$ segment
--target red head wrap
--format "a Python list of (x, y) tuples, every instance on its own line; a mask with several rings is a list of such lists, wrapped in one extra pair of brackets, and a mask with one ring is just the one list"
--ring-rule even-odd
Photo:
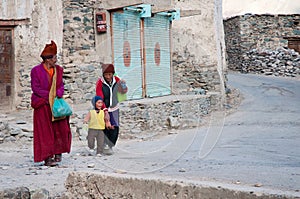
[(115, 71), (114, 66), (113, 64), (102, 64), (102, 71), (103, 75), (105, 73), (113, 73), (114, 75)]
[(53, 56), (57, 54), (57, 47), (54, 41), (51, 40), (51, 44), (46, 44), (45, 47), (40, 56), (42, 57), (46, 57)]

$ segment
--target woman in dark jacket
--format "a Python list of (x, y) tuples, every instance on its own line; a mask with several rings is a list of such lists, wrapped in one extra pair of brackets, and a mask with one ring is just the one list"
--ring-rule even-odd
[(103, 153), (110, 155), (113, 153), (112, 148), (116, 143), (118, 138), (119, 132), (119, 109), (117, 93), (119, 92), (123, 94), (127, 93), (128, 88), (127, 87), (125, 81), (116, 76), (114, 76), (115, 72), (114, 65), (112, 64), (102, 64), (102, 70), (103, 76), (99, 78), (96, 84), (96, 95), (102, 97), (105, 105), (104, 111), (106, 111), (106, 118), (109, 114), (109, 122), (106, 126), (104, 131), (105, 137), (105, 145)]

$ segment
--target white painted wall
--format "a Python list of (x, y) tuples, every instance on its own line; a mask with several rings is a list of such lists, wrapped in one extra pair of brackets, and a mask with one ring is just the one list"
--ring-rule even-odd
[(186, 51), (191, 52), (195, 57), (195, 61), (203, 65), (216, 63), (216, 53), (215, 36), (213, 33), (215, 32), (214, 21), (214, 1), (208, 0), (201, 1), (197, 0), (190, 0), (188, 3), (184, 1), (175, 1), (175, 7), (180, 9), (181, 13), (187, 12), (192, 9), (195, 10), (199, 10), (201, 14), (192, 16), (181, 17), (178, 21), (173, 21), (172, 29), (173, 39), (173, 51), (178, 52), (183, 55), (184, 55)]
[(197, 0), (191, 0), (187, 1), (183, 0), (184, 1), (175, 1), (175, 7), (180, 9), (181, 12), (188, 14), (192, 10), (199, 14), (190, 16), (182, 17), (177, 21), (173, 21), (172, 30), (173, 40), (172, 40), (174, 52), (178, 52), (186, 58), (193, 55), (195, 64), (199, 64), (201, 66), (216, 66), (220, 77), (221, 85), (220, 92), (224, 93), (224, 70), (226, 70), (225, 53), (225, 48), (223, 27), (222, 6), (222, 0), (205, 0), (201, 1)]
[(34, 0), (1, 0), (0, 3), (0, 19), (21, 19), (30, 18), (31, 16), (32, 9), (34, 5)]
[(29, 22), (21, 25), (16, 26), (13, 28), (14, 46), (14, 52), (15, 88), (14, 97), (16, 105), (20, 103), (19, 94), (24, 95), (22, 94), (30, 95), (30, 92), (24, 92), (20, 89), (20, 85), (29, 84), (29, 82), (22, 82), (22, 75), (29, 75), (31, 68), (41, 62), (40, 54), (46, 44), (53, 40), (58, 44), (58, 53), (61, 53), (63, 34), (62, 0), (2, 0), (0, 3), (0, 19), (9, 20), (16, 20), (29, 19)]
[(228, 18), (229, 17), (238, 15), (242, 15), (246, 13), (259, 14), (300, 14), (300, 0), (223, 0), (223, 14), (224, 18)]
[(22, 57), (27, 56), (33, 57), (36, 62), (40, 60), (39, 56), (41, 51), (46, 43), (49, 43), (51, 39), (56, 41), (56, 42), (60, 49), (62, 45), (63, 31), (62, 0), (3, 0), (0, 3), (0, 19), (5, 20), (16, 20), (29, 19), (29, 23), (22, 25), (16, 26), (14, 30), (15, 46), (16, 47), (15, 56), (22, 55)]

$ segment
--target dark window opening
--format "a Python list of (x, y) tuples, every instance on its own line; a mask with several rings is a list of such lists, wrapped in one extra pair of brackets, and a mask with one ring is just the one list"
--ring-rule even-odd
[(300, 53), (300, 37), (285, 37), (283, 38), (288, 40), (288, 48), (293, 49), (299, 53)]

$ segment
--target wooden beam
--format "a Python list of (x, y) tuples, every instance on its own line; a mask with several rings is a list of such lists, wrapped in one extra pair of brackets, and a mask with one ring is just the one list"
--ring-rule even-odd
[(28, 18), (24, 19), (0, 19), (0, 25), (3, 26), (14, 26), (28, 24), (30, 21), (30, 19)]

